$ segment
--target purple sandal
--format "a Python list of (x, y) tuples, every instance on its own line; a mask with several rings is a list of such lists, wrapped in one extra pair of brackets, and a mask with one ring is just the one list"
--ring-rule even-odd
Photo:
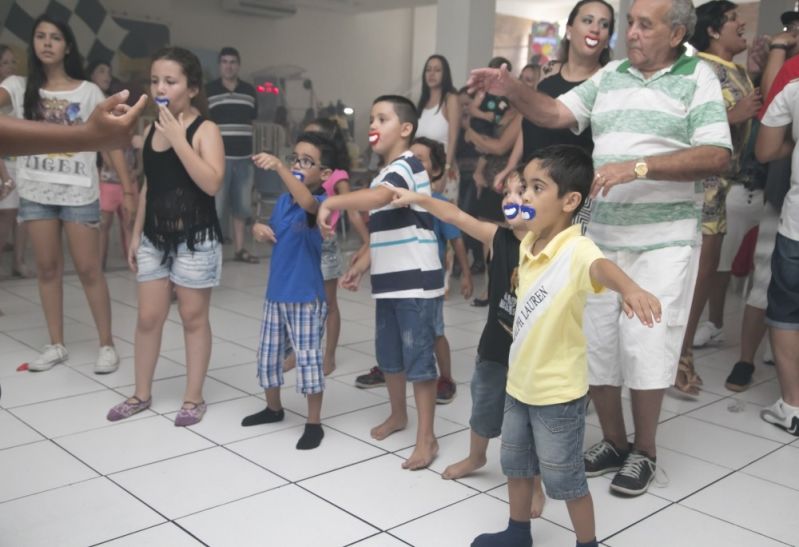
[(150, 407), (153, 398), (143, 401), (134, 395), (128, 399), (110, 409), (107, 415), (107, 419), (112, 422), (122, 420), (142, 411)]
[(200, 422), (205, 414), (207, 407), (206, 403), (204, 401), (197, 403), (185, 401), (175, 417), (175, 426), (182, 427), (190, 426)]

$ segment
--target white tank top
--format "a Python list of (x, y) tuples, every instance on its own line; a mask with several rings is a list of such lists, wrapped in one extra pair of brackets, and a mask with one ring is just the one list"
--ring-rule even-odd
[(424, 109), (419, 119), (416, 136), (429, 138), (441, 142), (446, 149), (448, 145), (449, 128), (449, 124), (444, 115), (443, 109), (444, 104), (440, 110), (438, 106), (430, 108)]

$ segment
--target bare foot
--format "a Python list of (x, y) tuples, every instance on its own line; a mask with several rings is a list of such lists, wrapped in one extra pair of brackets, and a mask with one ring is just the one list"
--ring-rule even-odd
[(418, 442), (410, 457), (402, 464), (402, 468), (410, 470), (420, 470), (428, 467), (434, 460), (438, 452), (439, 446), (436, 439), (432, 439), (432, 440), (419, 443)]
[(482, 467), (486, 464), (486, 458), (484, 455), (480, 458), (471, 456), (448, 466), (442, 474), (442, 478), (451, 480), (452, 479), (458, 479), (471, 473)]
[(323, 372), (324, 376), (328, 376), (333, 373), (336, 369), (336, 364), (334, 363), (329, 364), (325, 363), (324, 365), (323, 363)]
[(371, 429), (370, 436), (376, 440), (382, 440), (386, 438), (390, 435), (405, 428), (407, 424), (407, 417), (396, 417), (392, 414), (381, 424)]
[(531, 510), (531, 519), (541, 518), (543, 511), (546, 501), (546, 497), (542, 488), (540, 476), (535, 478)]

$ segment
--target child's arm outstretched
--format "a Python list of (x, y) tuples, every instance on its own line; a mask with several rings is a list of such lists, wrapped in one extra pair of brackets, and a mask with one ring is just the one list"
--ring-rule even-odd
[(659, 300), (653, 295), (640, 287), (613, 262), (604, 258), (599, 258), (592, 263), (589, 271), (592, 281), (619, 293), (622, 299), (624, 313), (631, 319), (635, 314), (643, 324), (650, 327), (661, 320), (661, 306)]
[(384, 186), (378, 186), (359, 190), (344, 194), (333, 196), (327, 199), (321, 204), (317, 213), (317, 222), (321, 230), (324, 237), (329, 237), (334, 233), (330, 224), (330, 216), (332, 211), (348, 209), (346, 210), (368, 211), (381, 208), (391, 202), (393, 195), (392, 191), (388, 188)]
[(280, 159), (273, 155), (266, 153), (259, 153), (252, 157), (253, 163), (258, 167), (265, 170), (272, 170), (276, 171), (296, 202), (307, 212), (311, 214), (316, 214), (319, 208), (319, 202), (315, 198), (306, 185), (297, 179)]
[(395, 194), (394, 204), (398, 206), (407, 206), (411, 204), (417, 204), (444, 222), (452, 224), (472, 237), (485, 244), (491, 246), (498, 227), (490, 222), (479, 221), (460, 209), (455, 205), (447, 201), (436, 199), (429, 195), (417, 193), (401, 188), (395, 188), (391, 191)]

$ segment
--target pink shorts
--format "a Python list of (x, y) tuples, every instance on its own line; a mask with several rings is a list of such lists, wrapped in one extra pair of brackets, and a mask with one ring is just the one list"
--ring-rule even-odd
[(123, 202), (124, 193), (122, 185), (118, 183), (100, 182), (100, 210), (103, 212), (113, 213), (120, 210)]

